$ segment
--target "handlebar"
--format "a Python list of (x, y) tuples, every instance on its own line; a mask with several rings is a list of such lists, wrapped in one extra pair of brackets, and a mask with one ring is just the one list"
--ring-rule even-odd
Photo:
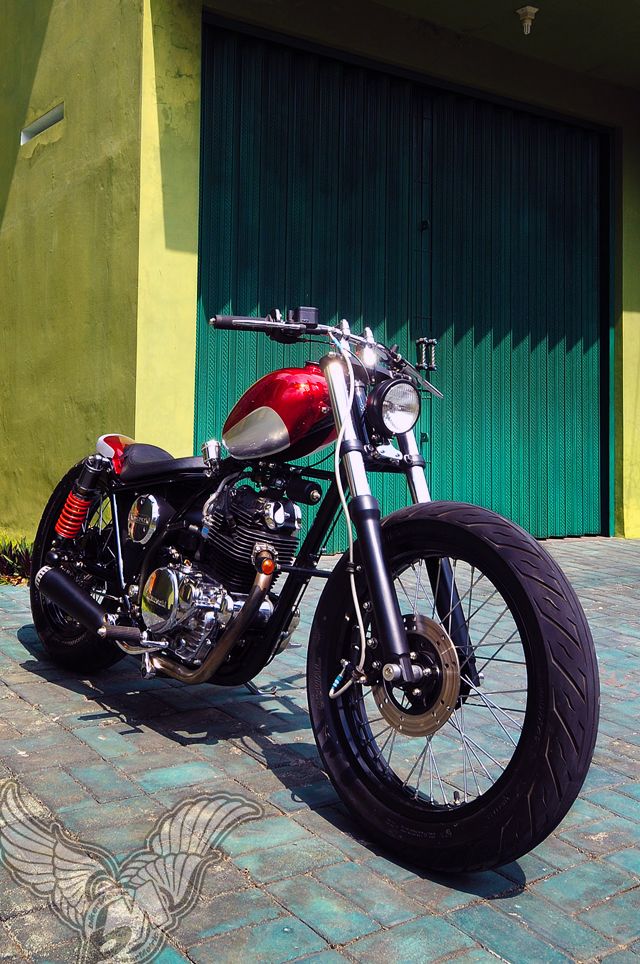
[[(275, 317), (269, 315), (263, 318), (231, 315), (214, 315), (208, 323), (217, 330), (249, 331), (265, 333), (274, 340), (286, 343), (292, 343), (302, 336), (310, 334), (319, 334), (332, 335), (337, 339), (350, 341), (360, 345), (371, 345), (370, 341), (362, 337), (336, 327), (317, 324), (317, 310), (301, 308), (292, 310), (287, 320), (282, 319), (279, 311), (274, 310)], [(379, 351), (383, 357), (395, 364), (400, 361), (404, 372), (411, 375), (418, 384), (436, 396), (443, 397), (437, 389), (424, 379), (418, 370), (406, 360), (396, 355), (395, 350), (376, 342), (373, 346)]]
[(269, 333), (279, 330), (283, 330), (289, 332), (293, 335), (305, 334), (307, 330), (306, 325), (290, 322), (274, 321), (271, 317), (261, 318), (241, 316), (235, 316), (215, 315), (209, 322), (214, 328), (224, 330), (239, 330)]

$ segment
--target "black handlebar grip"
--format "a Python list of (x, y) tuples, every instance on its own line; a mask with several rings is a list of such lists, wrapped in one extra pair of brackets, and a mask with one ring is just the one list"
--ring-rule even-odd
[(273, 323), (266, 319), (253, 317), (216, 315), (208, 321), (215, 329), (232, 330), (244, 330), (263, 331), (268, 330), (269, 326)]

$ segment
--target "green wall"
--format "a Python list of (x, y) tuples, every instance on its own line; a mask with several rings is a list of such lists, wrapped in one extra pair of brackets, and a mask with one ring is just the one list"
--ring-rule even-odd
[[(229, 22), (267, 30), (305, 42), (309, 42), (380, 64), (387, 64), (452, 84), (611, 128), (616, 132), (617, 155), (614, 161), (617, 194), (614, 203), (616, 211), (614, 314), (611, 333), (613, 349), (612, 419), (615, 507), (615, 532), (620, 535), (640, 538), (640, 392), (637, 373), (640, 368), (640, 205), (640, 120), (638, 116), (638, 92), (614, 85), (441, 28), (365, 0), (352, 0), (347, 4), (273, 0), (267, 6), (260, 0), (210, 0), (205, 9)], [(201, 2), (193, 0), (193, 16), (200, 16)]]
[[(0, 532), (32, 535), (48, 493), (67, 467), (93, 449), (95, 438), (107, 430), (134, 431), (138, 241), (141, 15), (137, 0), (103, 0), (89, 5), (83, 0), (4, 0), (0, 7), (0, 265)], [(20, 147), (20, 130), (63, 100), (65, 119)]]

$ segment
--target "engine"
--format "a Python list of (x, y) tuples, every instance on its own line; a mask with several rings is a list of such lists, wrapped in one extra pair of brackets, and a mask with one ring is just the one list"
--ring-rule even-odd
[(224, 489), (222, 494), (214, 494), (204, 505), (202, 534), (204, 538), (202, 557), (211, 573), (232, 593), (248, 593), (255, 577), (255, 570), (252, 559), (256, 545), (266, 544), (273, 550), (280, 565), (290, 565), (293, 561), (297, 548), (301, 514), (298, 506), (289, 499), (274, 497), (272, 493), (257, 492), (249, 485), (243, 484)]
[[(222, 485), (204, 504), (200, 529), (200, 546), (194, 554), (170, 545), (161, 549), (154, 561), (157, 565), (146, 578), (140, 592), (140, 616), (152, 637), (165, 640), (177, 656), (192, 663), (201, 661), (226, 625), (242, 607), (256, 575), (254, 560), (256, 548), (268, 546), (280, 564), (292, 564), (297, 548), (301, 512), (297, 505), (279, 493), (268, 490), (257, 491), (248, 484)], [(172, 513), (159, 497), (144, 495), (136, 499), (129, 514), (128, 532), (131, 543), (146, 544), (155, 533), (158, 524)], [(274, 605), (267, 598), (263, 603), (253, 625), (257, 628), (269, 620)]]

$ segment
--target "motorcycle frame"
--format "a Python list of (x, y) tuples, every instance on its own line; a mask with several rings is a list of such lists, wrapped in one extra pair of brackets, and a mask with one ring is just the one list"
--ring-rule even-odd
[[(365, 383), (355, 378), (353, 406), (349, 406), (349, 393), (345, 363), (339, 355), (331, 351), (318, 362), (326, 378), (337, 430), (344, 426), (340, 456), (341, 476), (349, 491), (349, 509), (360, 549), (360, 564), (366, 579), (372, 611), (387, 662), (396, 662), (405, 683), (413, 682), (413, 672), (402, 614), (383, 550), (380, 507), (369, 486), (368, 473), (401, 473), (405, 475), (413, 504), (429, 503), (431, 498), (425, 474), (425, 462), (419, 451), (413, 429), (397, 436), (398, 456), (382, 454), (370, 445), (363, 419), (353, 415), (363, 408), (366, 391)], [(288, 576), (274, 603), (273, 613), (261, 635), (260, 646), (266, 664), (276, 654), (312, 577), (329, 578), (333, 573), (318, 568), (326, 538), (341, 509), (338, 486), (333, 473), (307, 467), (300, 469), (303, 477), (331, 481), (293, 564), (282, 569)], [(448, 620), (448, 631), (457, 647), (469, 658), (470, 646), (450, 564), (445, 564), (438, 575), (429, 571), (439, 616)], [(120, 480), (108, 491), (116, 531), (117, 577), (127, 611), (131, 609), (124, 576), (117, 496), (132, 489), (139, 489), (144, 479), (128, 482)], [(254, 461), (237, 460), (229, 456), (222, 464), (217, 480), (254, 466)], [(209, 493), (211, 486), (209, 479), (168, 522), (170, 529), (201, 496)], [(154, 485), (187, 479), (192, 473), (173, 474), (169, 465), (166, 474), (148, 481)], [(141, 572), (146, 570), (146, 551)]]

